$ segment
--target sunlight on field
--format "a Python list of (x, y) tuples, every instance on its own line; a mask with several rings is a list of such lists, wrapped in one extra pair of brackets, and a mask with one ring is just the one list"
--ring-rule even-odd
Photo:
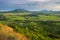
[(56, 21), (60, 21), (60, 18), (56, 16), (49, 16), (43, 15), (39, 15), (40, 20), (49, 20)]

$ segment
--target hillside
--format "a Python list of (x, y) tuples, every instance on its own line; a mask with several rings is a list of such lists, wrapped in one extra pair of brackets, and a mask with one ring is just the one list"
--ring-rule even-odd
[[(28, 40), (60, 40), (60, 14), (57, 14), (57, 13), (56, 14), (51, 13), (51, 14), (48, 14), (49, 12), (47, 14), (46, 13), (35, 13), (33, 12), (31, 13), (31, 12), (19, 12), (19, 13), (17, 12), (17, 13), (13, 13), (14, 12), (0, 13), (0, 23), (2, 23), (0, 25), (1, 26), (1, 31), (0, 31), (1, 33), (0, 34), (4, 35), (5, 38), (7, 38), (8, 37), (11, 40), (10, 36), (11, 37), (11, 34), (13, 37), (12, 39), (16, 39), (16, 40), (19, 40), (22, 39), (23, 40), (24, 39), (24, 40), (27, 40), (27, 38), (28, 38)], [(0, 36), (1, 37), (3, 38), (3, 36)], [(2, 25), (3, 23), (4, 25)], [(7, 25), (6, 27), (5, 25)], [(4, 26), (2, 27), (2, 26)], [(4, 31), (2, 32), (2, 31)], [(28, 37), (26, 38), (26, 37)], [(2, 25), (2, 26), (1, 25)], [(11, 27), (11, 28), (10, 28)], [(2, 33), (3, 33), (3, 34)]]
[(14, 31), (11, 27), (4, 25), (0, 24), (0, 40), (27, 40), (27, 39), (24, 35), (14, 32)]

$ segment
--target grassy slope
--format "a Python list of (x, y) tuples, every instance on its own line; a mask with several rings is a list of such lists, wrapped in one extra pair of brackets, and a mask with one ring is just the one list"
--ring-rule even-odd
[(27, 40), (27, 38), (21, 34), (14, 32), (13, 29), (8, 26), (0, 24), (0, 40)]

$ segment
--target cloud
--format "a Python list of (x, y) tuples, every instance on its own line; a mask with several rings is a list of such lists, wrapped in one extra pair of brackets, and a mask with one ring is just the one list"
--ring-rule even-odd
[(0, 0), (0, 10), (2, 10), (3, 8), (3, 10), (7, 9), (11, 10), (9, 9), (16, 9), (18, 8), (22, 9), (35, 10), (42, 10), (46, 9), (51, 10), (60, 10), (60, 0)]
[(28, 1), (24, 0), (9, 0), (8, 3), (10, 5), (22, 4), (24, 4)]
[(60, 2), (55, 2), (55, 4), (60, 4)]
[(40, 6), (40, 3), (38, 2), (30, 2), (26, 3), (26, 5), (31, 7), (32, 6)]
[(58, 4), (54, 5), (53, 4), (51, 5), (45, 5), (44, 8), (51, 10), (60, 10), (60, 5), (56, 5)]
[(42, 2), (46, 2), (51, 0), (29, 0), (27, 1), (31, 1)]

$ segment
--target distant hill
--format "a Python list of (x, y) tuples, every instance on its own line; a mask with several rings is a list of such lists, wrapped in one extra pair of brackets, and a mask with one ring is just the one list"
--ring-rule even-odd
[(11, 12), (29, 12), (27, 10), (23, 9), (16, 9)]
[(0, 12), (1, 13), (8, 13), (6, 12), (11, 13), (17, 13), (24, 12), (28, 12), (36, 14), (52, 14), (50, 13), (57, 14), (55, 13), (60, 14), (60, 11), (59, 11), (47, 10), (35, 11), (31, 11), (23, 9), (15, 9), (10, 11), (6, 11)]
[[(21, 12), (30, 12), (28, 10), (22, 9), (13, 9), (15, 10), (7, 11), (3, 11), (4, 13), (9, 12), (14, 12), (12, 13)], [(0, 11), (0, 13), (1, 13), (1, 12)]]
[(16, 9), (8, 12), (12, 12), (15, 13), (24, 12), (28, 12), (28, 10), (22, 9)]

